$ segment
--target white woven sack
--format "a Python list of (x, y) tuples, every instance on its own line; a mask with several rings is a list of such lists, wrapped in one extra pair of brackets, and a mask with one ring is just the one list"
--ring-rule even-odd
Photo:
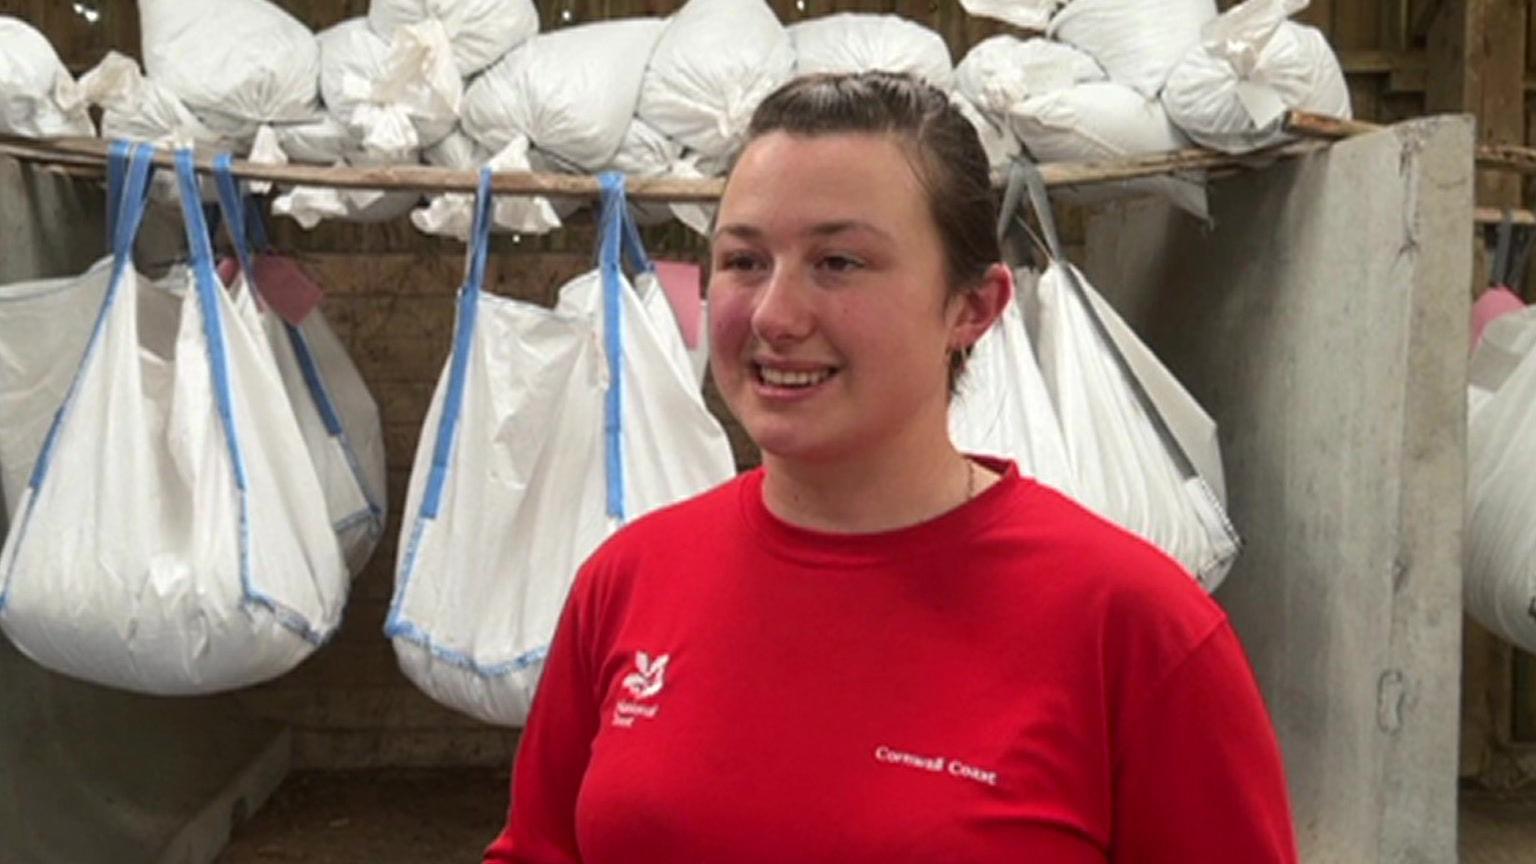
[(976, 342), (949, 410), (949, 432), (956, 447), (965, 452), (994, 455), (1014, 460), (1023, 474), (1071, 495), (1076, 487), (1061, 426), (1038, 365), (1024, 316), (1024, 298), (1039, 275), (1027, 270), (1018, 270), (1015, 277), (1018, 293), (990, 330)]
[(1183, 475), (1162, 438), (1068, 280), (1064, 265), (1052, 264), (1038, 280), (1033, 297), (1025, 300), (1035, 319), (1036, 347), (1042, 375), (1061, 422), (1074, 481), (1073, 496), (1092, 510), (1157, 546), (1187, 567), (1206, 591), (1214, 591), (1226, 575), (1239, 550), (1239, 540), (1224, 512), (1215, 425), (1079, 272), (1079, 283), (1136, 377), (1153, 397), (1153, 403), (1196, 470), (1194, 476)]
[[(524, 721), (550, 639), (576, 569), (620, 522), (695, 494), (729, 478), (734, 470), (724, 432), (705, 408), (696, 385), (668, 356), (664, 340), (617, 266), (618, 243), (608, 240), (613, 219), (603, 218), (603, 267), (565, 285), (554, 310), (480, 293), (490, 208), (483, 192), (477, 210), (469, 276), (461, 293), (455, 347), (428, 414), (409, 488), (394, 599), (386, 628), (406, 675), (434, 699), (488, 722), (516, 726)], [(605, 408), (610, 382), (622, 382), (619, 438), (605, 436)], [(622, 346), (614, 355), (605, 320), (608, 299), (616, 302)], [(611, 373), (610, 356), (622, 367), (616, 379)], [(619, 457), (610, 473), (608, 453)]]
[(442, 27), (450, 42), (455, 64), (460, 74), (467, 77), (491, 65), (515, 47), (539, 31), (538, 13), (532, 0), (370, 0), (367, 20), (376, 33), (388, 41), (400, 27), (434, 21)]
[(1199, 40), (1202, 26), (1217, 16), (1215, 0), (1071, 0), (1052, 18), (1048, 32), (1050, 36), (1081, 49), (1096, 59), (1112, 81), (1129, 86), (1148, 98), (1156, 98), (1172, 69)]
[(226, 149), (231, 142), (202, 123), (175, 94), (160, 84), (143, 76), (136, 61), (113, 50), (80, 78), (79, 87), (83, 99), (90, 104), (100, 106), (103, 111), (101, 134), (105, 138), (143, 142), (171, 148), (199, 146)]
[(44, 35), (21, 19), (0, 15), (0, 132), (33, 137), (92, 136), (95, 130), (75, 82)]
[(521, 135), (536, 147), (586, 171), (595, 170), (609, 163), (621, 145), (636, 108), (647, 59), (666, 25), (661, 19), (635, 18), (586, 24), (538, 35), (517, 48), (475, 80), (465, 95), (462, 125), (465, 132), (490, 151), (500, 151)]
[(251, 279), (256, 259), (246, 227), (246, 200), (232, 174), (229, 156), (225, 153), (215, 160), (215, 175), (222, 215), (240, 266), (231, 288), (238, 316), (255, 343), (268, 347), (323, 492), (328, 518), (351, 574), (359, 574), (375, 550), (384, 529), (386, 484), (383, 437), (379, 411), (363, 379), (319, 308), (312, 309), (297, 326), (286, 322), (260, 300), (262, 284)]
[(1048, 27), (1051, 17), (1062, 4), (1063, 0), (961, 0), (961, 6), (970, 15), (993, 18), (1027, 30), (1043, 31)]
[[(1084, 84), (1024, 100), (1009, 116), (1013, 129), (1035, 160), (1043, 162), (1113, 161), (1135, 156), (1188, 148), (1189, 142), (1171, 122), (1161, 104), (1117, 83), (1100, 82)], [(1137, 194), (1155, 194), (1165, 198), (1200, 219), (1209, 219), (1204, 182), (1177, 178), (1153, 178), (1069, 189), (1062, 197), (1088, 203)]]
[(954, 69), (947, 45), (941, 36), (928, 28), (896, 15), (842, 13), (803, 20), (788, 27), (796, 58), (796, 74), (847, 73), (875, 70), (908, 73), (947, 91), (953, 88)]
[(642, 118), (673, 139), (707, 157), (726, 158), (738, 148), (754, 110), (763, 99), (793, 75), (795, 56), (790, 37), (764, 0), (689, 0), (670, 20), (653, 53), (643, 82), (638, 112)]
[(437, 143), (455, 129), (464, 86), (454, 65), (446, 34), (436, 19), (396, 28), (390, 41), (378, 36), (363, 18), (353, 18), (322, 31), (317, 37), (320, 48), (320, 90), (327, 111), (354, 132), (362, 147), (382, 158), (413, 158), (420, 148)]
[(16, 521), (0, 556), (0, 626), (23, 653), (57, 672), (110, 686), (159, 695), (193, 695), (246, 686), (283, 674), (311, 653), (337, 626), (349, 578), (327, 519), (320, 485), (308, 460), (292, 458), (305, 446), (269, 354), (248, 335), (214, 273), (189, 150), (177, 156), (193, 262), (175, 330), (142, 329), (135, 310), (141, 286), (129, 258), (147, 184), (148, 149), (136, 153), (123, 198), (138, 205), (120, 210), (111, 289), (75, 381), (18, 507)]
[(1245, 153), (1288, 140), (1282, 127), (1287, 110), (1303, 110), (1347, 118), (1352, 116), (1349, 93), (1342, 69), (1325, 36), (1315, 28), (1286, 19), (1307, 5), (1307, 0), (1247, 0), (1206, 24), (1201, 40), (1172, 71), (1161, 97), (1170, 117), (1194, 142), (1230, 153)]
[(957, 91), (951, 95), (951, 102), (976, 130), (978, 137), (987, 156), (990, 170), (994, 175), (1006, 172), (1007, 166), (1022, 153), (1022, 145), (1009, 124), (1000, 122), (979, 109), (962, 93)]
[(235, 138), (248, 137), (260, 123), (307, 119), (318, 100), (319, 48), (312, 33), (303, 24), (267, 0), (139, 0), (144, 66), (150, 77), (176, 95), (211, 128)]
[(954, 70), (957, 90), (995, 122), (1001, 121), (1031, 98), (1068, 89), (1076, 85), (1107, 80), (1104, 71), (1089, 55), (1071, 46), (1041, 38), (1021, 39), (1005, 34), (988, 38), (970, 49)]
[(1468, 507), (1466, 539), (1464, 598), (1468, 613), (1490, 630), (1528, 651), (1536, 650), (1536, 531), (1536, 499), (1531, 478), (1536, 476), (1536, 313), (1527, 310), (1499, 317), (1488, 325), (1471, 359), (1469, 395), (1473, 397), (1469, 420), (1468, 451)]

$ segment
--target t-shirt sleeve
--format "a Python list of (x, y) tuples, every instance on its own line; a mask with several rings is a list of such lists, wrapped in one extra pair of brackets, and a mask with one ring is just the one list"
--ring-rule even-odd
[(1265, 706), (1245, 654), (1229, 623), (1222, 621), (1149, 692), (1139, 708), (1128, 715), (1116, 764), (1114, 823), (1110, 860), (1114, 864), (1188, 864), (1192, 862), (1243, 862), (1247, 864), (1295, 864), (1298, 860), (1281, 753)]
[(499, 837), (486, 849), (484, 864), (574, 864), (579, 861), (575, 825), (576, 803), (596, 732), (598, 711), (584, 635), (589, 626), (582, 599), (585, 580), (578, 579), (558, 624), (514, 763), (508, 823)]

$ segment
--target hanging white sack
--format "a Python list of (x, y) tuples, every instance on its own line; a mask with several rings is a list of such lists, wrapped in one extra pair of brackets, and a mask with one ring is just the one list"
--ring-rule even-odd
[(1495, 633), (1528, 651), (1536, 650), (1536, 531), (1536, 494), (1532, 494), (1532, 477), (1536, 475), (1536, 314), (1529, 309), (1500, 317), (1488, 324), (1473, 355), (1469, 372), (1468, 502), (1464, 599), (1468, 613)]
[(491, 152), (500, 151), (519, 137), (526, 137), (532, 145), (586, 172), (608, 165), (620, 147), (635, 111), (647, 61), (666, 24), (662, 19), (634, 18), (579, 25), (532, 37), (474, 80), (465, 95), (462, 124), (464, 131)]
[(436, 700), (488, 722), (512, 726), (523, 723), (560, 610), (579, 564), (622, 522), (722, 483), (735, 472), (725, 434), (704, 406), (696, 385), (669, 360), (656, 329), (620, 270), (621, 251), (643, 260), (643, 251), (625, 246), (623, 178), (603, 174), (604, 208), (600, 223), (600, 268), (565, 285), (554, 310), (481, 293), (490, 223), (489, 175), (483, 173), (466, 281), (460, 295), (455, 345), (428, 413), (409, 487), (394, 598), (386, 627), (406, 675)]
[(961, 0), (961, 6), (970, 15), (1000, 20), (1026, 30), (1042, 31), (1046, 30), (1052, 17), (1065, 0)]
[[(145, 204), (152, 151), (135, 149), (117, 211), (112, 282), (80, 369), (41, 453), (0, 558), (0, 626), (23, 653), (57, 672), (110, 686), (159, 695), (204, 694), (253, 684), (285, 673), (322, 643), (337, 625), (349, 578), (326, 517), (322, 489), (308, 460), (291, 458), (305, 446), (269, 355), (233, 319), (231, 300), (216, 282), (190, 150), (176, 154), (192, 262), (176, 328), (142, 328), (135, 310), (142, 287), (131, 263), (131, 247)], [(113, 160), (127, 159), (126, 145), (114, 145)]]
[(707, 157), (724, 158), (735, 151), (758, 104), (793, 75), (795, 56), (789, 35), (764, 0), (690, 0), (672, 16), (653, 53), (642, 86), (638, 114), (668, 136)]
[(896, 15), (842, 13), (803, 20), (788, 27), (796, 59), (795, 74), (848, 73), (875, 70), (910, 74), (947, 91), (953, 88), (954, 69), (947, 45), (941, 36), (928, 28)]
[(993, 327), (976, 342), (949, 410), (949, 428), (952, 441), (962, 452), (994, 455), (1015, 461), (1021, 473), (1072, 496), (1076, 487), (1062, 430), (1038, 364), (1026, 325), (1023, 304), (1039, 274), (1020, 268), (1015, 275), (1017, 293)]
[(368, 11), (368, 23), (377, 34), (388, 41), (399, 28), (429, 22), (440, 24), (449, 39), (455, 64), (461, 76), (468, 77), (494, 63), (515, 47), (539, 31), (538, 12), (532, 0), (371, 0)]
[(1077, 85), (1106, 80), (1105, 73), (1093, 58), (1072, 46), (1042, 38), (1022, 39), (1006, 34), (988, 38), (971, 48), (955, 69), (956, 89), (994, 121), (1005, 119), (1031, 98), (1069, 89)]
[(1200, 40), (1171, 72), (1161, 98), (1171, 119), (1198, 144), (1231, 153), (1245, 153), (1289, 139), (1282, 128), (1287, 110), (1296, 109), (1348, 118), (1352, 116), (1349, 92), (1341, 66), (1326, 38), (1318, 29), (1286, 19), (1307, 6), (1309, 0), (1247, 0), (1206, 24)]
[(417, 151), (440, 141), (454, 130), (464, 90), (442, 24), (434, 19), (396, 28), (389, 41), (377, 35), (363, 18), (353, 18), (328, 28), (316, 37), (320, 47), (320, 90), (327, 111), (354, 133), (362, 149), (381, 159), (415, 162)]
[(1225, 514), (1220, 455), (1214, 423), (1064, 256), (1043, 182), (1034, 167), (1019, 162), (1013, 169), (1001, 212), (1007, 219), (1026, 194), (1037, 215), (1051, 264), (1021, 299), (1045, 385), (1060, 421), (1074, 485), (1071, 494), (1086, 507), (1145, 539), (1182, 563), (1206, 591), (1214, 591), (1226, 576), (1240, 548), (1239, 537)]
[(1047, 35), (1081, 49), (1096, 59), (1112, 80), (1136, 90), (1146, 98), (1156, 99), (1172, 69), (1199, 40), (1202, 26), (1217, 16), (1215, 0), (1070, 0), (1051, 20)]
[[(293, 218), (304, 230), (311, 230), (327, 219), (364, 224), (386, 222), (406, 216), (421, 202), (421, 194), (411, 190), (348, 189), (316, 186), (298, 186), (287, 189), (273, 200), (272, 209), (274, 214)], [(420, 161), (413, 150), (409, 155), (397, 153), (387, 158), (380, 158), (365, 151), (353, 150), (335, 163), (336, 167), (385, 167), (395, 164), (416, 164)]]
[(94, 136), (95, 130), (75, 82), (44, 35), (19, 18), (0, 15), (0, 132), (33, 137), (78, 136)]
[(235, 138), (248, 138), (261, 123), (307, 119), (318, 99), (319, 48), (312, 33), (304, 25), (268, 0), (139, 0), (144, 67), (152, 79), (174, 93), (212, 129)]
[(360, 574), (384, 533), (386, 478), (382, 428), (378, 408), (358, 370), (317, 306), (294, 325), (263, 301), (262, 267), (253, 249), (267, 244), (259, 212), (246, 217), (254, 203), (242, 195), (232, 172), (230, 155), (222, 154), (215, 159), (215, 175), (222, 217), (240, 268), (232, 286), (242, 318), (254, 340), (268, 345), (324, 495), (329, 520), (351, 574)]
[[(1131, 157), (1188, 148), (1188, 139), (1170, 122), (1160, 102), (1146, 98), (1130, 88), (1111, 82), (1087, 83), (1026, 99), (1009, 114), (1014, 131), (1037, 162), (1115, 161)], [(1091, 185), (1066, 190), (1063, 197), (1088, 204), (1130, 195), (1159, 195), (1205, 222), (1209, 217), (1204, 180), (1163, 177)]]

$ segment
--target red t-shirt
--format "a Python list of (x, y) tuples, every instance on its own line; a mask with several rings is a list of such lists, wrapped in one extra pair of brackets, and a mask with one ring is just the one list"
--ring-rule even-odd
[(1297, 861), (1280, 753), (1252, 673), (1224, 614), (1171, 558), (1008, 467), (1003, 480), (958, 509), (911, 528), (878, 534), (834, 535), (800, 529), (776, 519), (761, 502), (762, 473), (753, 471), (698, 498), (639, 520), (606, 543), (580, 572), (552, 647), (515, 766), (510, 824), (486, 852), (486, 862), (618, 864), (936, 862), (1133, 862), (1277, 864)]

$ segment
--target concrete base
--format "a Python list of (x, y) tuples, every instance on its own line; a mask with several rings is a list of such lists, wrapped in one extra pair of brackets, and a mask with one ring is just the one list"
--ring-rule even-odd
[(1465, 437), (1464, 416), (1473, 163), (1472, 123), (1467, 118), (1429, 118), (1340, 144), (1326, 153), (1217, 182), (1211, 188), (1212, 232), (1154, 202), (1135, 202), (1098, 212), (1090, 221), (1087, 272), (1220, 423), (1232, 517), (1247, 542), (1244, 552), (1218, 596), (1239, 629), (1268, 700), (1286, 757), (1303, 857), (1309, 864), (1455, 861)]
[[(232, 824), (256, 810), (286, 774), (289, 761), (289, 734), (281, 724), (254, 720), (229, 697), (197, 699), (153, 699), (101, 688), (57, 676), (24, 658), (0, 637), (0, 863), (25, 864), (208, 864), (226, 844)], [(105, 253), (102, 192), (92, 185), (56, 178), (0, 158), (0, 282), (77, 273)], [(175, 234), (161, 229), (159, 242), (164, 248)]]

